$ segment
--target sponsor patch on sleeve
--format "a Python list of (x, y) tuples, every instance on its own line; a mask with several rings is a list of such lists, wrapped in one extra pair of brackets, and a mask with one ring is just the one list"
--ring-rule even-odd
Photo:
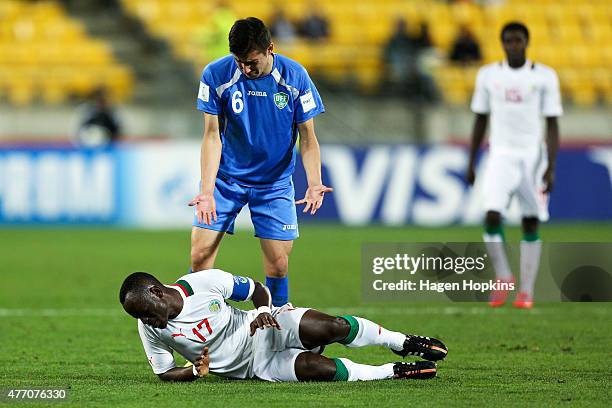
[(200, 81), (199, 91), (198, 95), (198, 99), (203, 100), (201, 101), (208, 102), (209, 100), (209, 86), (204, 83)]
[(307, 93), (300, 97), (300, 102), (301, 102), (304, 113), (306, 113), (311, 110), (315, 108), (316, 108), (316, 103), (313, 96), (311, 91), (308, 91)]

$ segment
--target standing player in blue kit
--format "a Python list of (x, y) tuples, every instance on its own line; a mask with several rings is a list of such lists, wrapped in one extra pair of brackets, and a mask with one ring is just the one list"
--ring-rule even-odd
[[(244, 205), (248, 204), (256, 236), (260, 239), (267, 287), (271, 290), (273, 304), (279, 306), (288, 302), (288, 259), (294, 241), (298, 236), (296, 204), (305, 204), (304, 212), (315, 214), (322, 204), (325, 193), (333, 190), (322, 183), (320, 151), (314, 128), (313, 118), (325, 110), (318, 92), (305, 69), (295, 61), (275, 53), (269, 30), (260, 19), (251, 17), (234, 22), (229, 34), (229, 46), (231, 54), (207, 65), (201, 77), (196, 107), (204, 113), (204, 132), (201, 150), (201, 182), (199, 194), (188, 204), (195, 207), (191, 246), (191, 267), (194, 272), (213, 268), (214, 262), (221, 240), (226, 232), (232, 234), (236, 217)], [(300, 150), (309, 186), (303, 199), (296, 201), (292, 179), (295, 166), (297, 135), (300, 139)]]

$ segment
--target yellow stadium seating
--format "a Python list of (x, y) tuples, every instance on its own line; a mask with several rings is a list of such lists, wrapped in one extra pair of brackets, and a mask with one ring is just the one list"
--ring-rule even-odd
[(131, 73), (114, 59), (110, 46), (106, 43), (89, 37), (81, 24), (68, 16), (58, 1), (52, 0), (27, 1), (21, 0), (1, 0), (0, 8), (0, 97), (16, 105), (24, 105), (36, 101), (51, 104), (62, 103), (72, 96), (84, 96), (99, 86), (107, 86), (112, 99), (122, 101), (130, 97), (133, 89), (133, 81)]
[[(399, 17), (406, 19), (410, 32), (416, 32), (421, 22), (429, 23), (432, 40), (442, 58), (441, 65), (433, 73), (446, 100), (451, 103), (464, 104), (469, 100), (475, 74), (474, 68), (460, 68), (449, 66), (444, 57), (449, 52), (456, 34), (461, 26), (468, 26), (480, 42), (485, 63), (503, 59), (499, 35), (501, 27), (511, 19), (526, 22), (531, 33), (529, 57), (570, 75), (561, 75), (563, 92), (577, 104), (590, 105), (600, 100), (612, 101), (610, 86), (599, 86), (603, 73), (612, 71), (612, 7), (609, 0), (511, 0), (487, 6), (480, 5), (475, 2), (450, 2), (439, 0), (377, 0), (365, 1), (339, 0), (293, 0), (289, 2), (254, 2), (250, 0), (231, 0), (224, 2), (233, 9), (237, 18), (255, 15), (268, 22), (277, 7), (282, 7), (288, 17), (294, 21), (303, 18), (308, 9), (317, 8), (330, 20), (331, 38), (324, 44), (314, 44), (304, 41), (297, 41), (290, 44), (278, 44), (278, 50), (298, 60), (308, 68), (333, 80), (356, 78), (367, 92), (375, 89), (383, 71), (382, 50)], [(217, 2), (201, 0), (122, 0), (123, 5), (132, 13), (142, 19), (152, 32), (160, 34), (169, 40), (177, 54), (193, 61), (196, 73), (209, 61), (197, 33), (209, 24)]]

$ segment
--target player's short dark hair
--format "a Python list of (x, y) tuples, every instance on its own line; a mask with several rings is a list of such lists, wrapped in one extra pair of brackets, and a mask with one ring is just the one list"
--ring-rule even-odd
[(126, 277), (121, 287), (119, 294), (119, 299), (121, 304), (124, 304), (128, 293), (135, 293), (139, 298), (144, 296), (145, 291), (149, 286), (154, 285), (162, 285), (157, 278), (150, 274), (145, 272), (135, 272)]
[(503, 43), (505, 33), (511, 31), (518, 31), (522, 32), (525, 36), (528, 41), (529, 39), (529, 32), (527, 26), (520, 22), (514, 21), (508, 23), (504, 25), (501, 31), (500, 38)]
[(243, 57), (253, 51), (265, 52), (271, 43), (271, 35), (269, 30), (261, 20), (255, 17), (247, 17), (249, 18), (237, 20), (233, 25), (229, 33), (229, 42), (230, 52), (236, 56)]

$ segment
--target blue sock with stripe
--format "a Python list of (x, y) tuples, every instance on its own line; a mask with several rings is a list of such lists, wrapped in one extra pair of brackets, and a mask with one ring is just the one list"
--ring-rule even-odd
[(272, 298), (272, 304), (278, 307), (283, 305), (288, 302), (288, 277), (286, 276), (281, 278), (271, 277), (266, 277), (266, 285), (270, 291)]

